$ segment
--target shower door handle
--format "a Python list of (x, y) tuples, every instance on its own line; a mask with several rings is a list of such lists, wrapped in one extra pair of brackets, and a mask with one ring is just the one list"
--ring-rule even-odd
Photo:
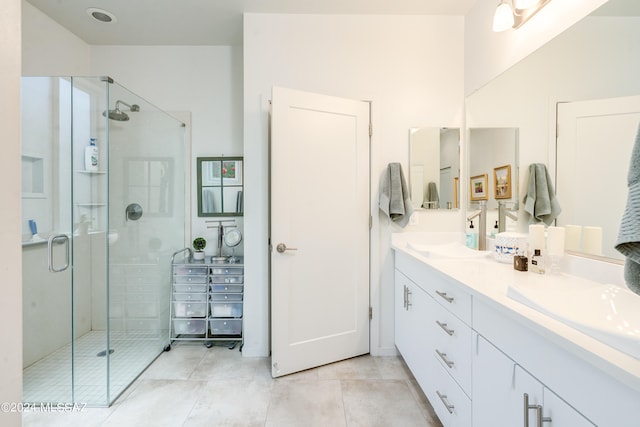
[[(48, 268), (50, 272), (55, 273), (61, 272), (65, 270), (69, 267), (70, 263), (69, 250), (69, 237), (65, 234), (57, 234), (49, 237), (48, 242)], [(53, 248), (54, 244), (59, 244), (61, 243), (65, 245), (64, 251), (65, 253), (65, 263), (60, 267), (54, 266)]]

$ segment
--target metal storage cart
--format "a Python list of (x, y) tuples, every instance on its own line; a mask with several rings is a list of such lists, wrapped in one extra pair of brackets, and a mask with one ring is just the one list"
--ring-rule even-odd
[(241, 351), (243, 342), (243, 316), (244, 270), (243, 257), (233, 257), (231, 262), (211, 262), (211, 256), (202, 261), (195, 261), (190, 257), (177, 261), (175, 255), (191, 250), (187, 248), (175, 253), (171, 260), (172, 266), (170, 320), (170, 343), (181, 340), (202, 341), (210, 348), (215, 340), (229, 342), (229, 347), (234, 348), (239, 342)]

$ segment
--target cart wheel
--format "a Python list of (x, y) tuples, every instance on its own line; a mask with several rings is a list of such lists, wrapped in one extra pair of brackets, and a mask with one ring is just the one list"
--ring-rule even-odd
[(209, 341), (204, 343), (205, 347), (210, 348), (214, 347), (213, 346), (213, 342)]
[(236, 342), (232, 342), (228, 345), (228, 349), (230, 350), (233, 350), (236, 346)]
[(170, 351), (171, 349), (171, 344), (167, 344), (164, 348), (163, 350), (166, 352)]

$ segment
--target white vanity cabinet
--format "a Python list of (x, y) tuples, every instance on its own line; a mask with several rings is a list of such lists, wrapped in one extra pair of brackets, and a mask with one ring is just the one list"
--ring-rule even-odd
[(471, 319), (471, 296), (447, 281), (435, 271), (423, 263), (402, 254), (397, 254), (396, 259), (395, 286), (395, 319), (396, 345), (445, 427), (471, 427), (471, 326), (464, 322)]
[(474, 333), (473, 368), (473, 427), (535, 427), (540, 425), (565, 427), (593, 427), (594, 425), (511, 359), (482, 337)]

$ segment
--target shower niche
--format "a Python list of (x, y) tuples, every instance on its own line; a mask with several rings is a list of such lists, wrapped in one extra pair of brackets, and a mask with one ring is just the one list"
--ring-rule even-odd
[[(163, 350), (169, 341), (169, 308), (171, 281), (170, 261), (172, 253), (185, 246), (185, 166), (184, 124), (107, 77), (23, 77), (21, 85), (22, 102), (23, 328), (23, 398), (25, 402), (84, 403), (93, 406), (109, 406)], [(85, 167), (85, 156), (91, 139), (95, 139), (98, 155), (97, 169)], [(129, 215), (128, 208), (134, 205), (140, 208), (135, 215)], [(33, 232), (30, 223), (37, 224), (37, 236)]]

